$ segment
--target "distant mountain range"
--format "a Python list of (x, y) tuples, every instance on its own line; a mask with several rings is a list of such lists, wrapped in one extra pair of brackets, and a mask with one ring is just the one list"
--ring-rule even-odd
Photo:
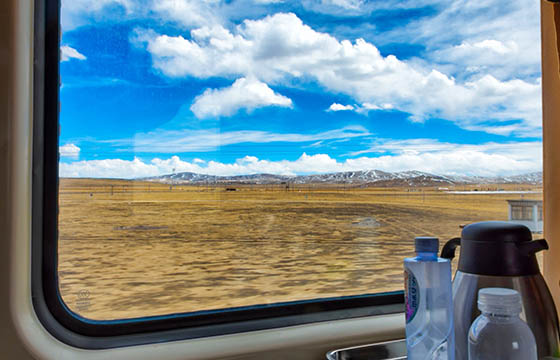
[(370, 184), (374, 186), (391, 187), (441, 186), (467, 184), (542, 184), (542, 172), (538, 172), (506, 177), (455, 176), (449, 176), (437, 175), (414, 170), (399, 172), (386, 172), (378, 170), (367, 170), (363, 171), (356, 171), (332, 173), (313, 175), (287, 176), (270, 174), (260, 174), (229, 176), (219, 176), (185, 172), (139, 179), (141, 180), (171, 184), (281, 184), (346, 184), (363, 185)]

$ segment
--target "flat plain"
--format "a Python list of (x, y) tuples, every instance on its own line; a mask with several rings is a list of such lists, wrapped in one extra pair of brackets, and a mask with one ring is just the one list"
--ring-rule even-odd
[[(59, 191), (59, 229), (58, 272), (61, 297), (71, 310), (86, 318), (104, 320), (179, 313), (301, 300), (395, 291), (403, 288), (402, 259), (413, 254), (413, 239), (417, 236), (438, 236), (440, 243), (460, 235), (461, 225), (484, 220), (507, 220), (507, 199), (542, 199), (541, 188), (533, 185), (470, 185), (445, 188), (379, 188), (342, 185), (296, 185), (289, 188), (279, 185), (184, 186), (134, 181), (98, 179), (61, 179)], [(499, 189), (529, 193), (509, 193), (491, 192)], [(464, 195), (452, 191), (470, 191)]]

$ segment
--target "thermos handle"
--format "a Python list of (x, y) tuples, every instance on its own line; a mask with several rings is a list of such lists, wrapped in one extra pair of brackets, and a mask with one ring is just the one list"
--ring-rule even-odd
[(453, 259), (455, 256), (455, 251), (457, 246), (460, 246), (461, 239), (462, 238), (458, 237), (450, 240), (446, 243), (442, 249), (440, 258)]
[(527, 256), (531, 256), (540, 251), (549, 249), (547, 242), (543, 239), (539, 240), (536, 240), (528, 242), (521, 243), (517, 245), (518, 248), (520, 252)]

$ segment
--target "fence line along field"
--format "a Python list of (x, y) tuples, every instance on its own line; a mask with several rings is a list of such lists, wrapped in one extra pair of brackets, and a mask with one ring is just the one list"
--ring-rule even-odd
[(175, 313), (399, 290), (403, 288), (402, 259), (413, 254), (414, 236), (431, 235), (439, 237), (441, 242), (460, 234), (460, 225), (483, 220), (507, 220), (507, 199), (542, 199), (541, 188), (531, 185), (472, 185), (458, 187), (454, 190), (522, 190), (530, 193), (473, 192), (461, 194), (435, 188), (370, 188), (342, 185), (175, 185), (136, 181), (97, 179), (61, 179), (59, 195), (59, 246), (58, 257), (59, 285), (62, 298), (71, 310), (89, 319), (104, 320)]

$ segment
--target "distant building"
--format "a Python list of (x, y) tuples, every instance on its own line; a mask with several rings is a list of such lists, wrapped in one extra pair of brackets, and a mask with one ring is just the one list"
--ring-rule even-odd
[(543, 211), (542, 200), (508, 200), (508, 220), (513, 223), (525, 225), (534, 233), (539, 233), (543, 231)]

